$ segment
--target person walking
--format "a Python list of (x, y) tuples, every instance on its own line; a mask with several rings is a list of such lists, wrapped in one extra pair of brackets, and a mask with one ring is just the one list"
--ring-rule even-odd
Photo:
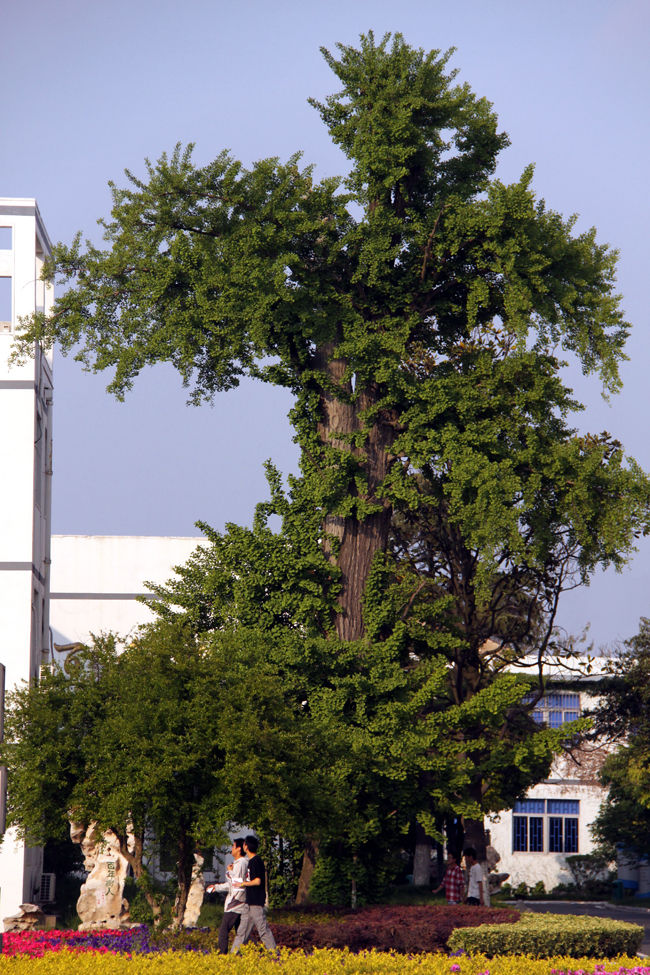
[(465, 859), (468, 875), (467, 895), (465, 899), (467, 904), (476, 906), (485, 904), (484, 890), (484, 878), (482, 869), (476, 858), (476, 852), (474, 848), (468, 847), (464, 852)]
[(245, 889), (245, 902), (242, 912), (241, 922), (231, 949), (232, 954), (238, 953), (242, 945), (246, 943), (254, 928), (267, 950), (276, 951), (277, 947), (273, 934), (267, 923), (265, 914), (266, 894), (266, 876), (265, 865), (258, 853), (258, 839), (252, 835), (248, 835), (244, 840), (244, 850), (248, 858), (248, 868), (247, 879), (240, 881), (237, 885)]
[(465, 886), (463, 873), (459, 865), (457, 855), (448, 850), (447, 859), (447, 868), (443, 879), (441, 883), (432, 893), (437, 895), (444, 887), (446, 900), (448, 904), (459, 904), (463, 901), (464, 887)]
[(248, 868), (248, 861), (244, 851), (244, 840), (240, 838), (235, 838), (232, 843), (231, 852), (234, 861), (227, 869), (226, 879), (224, 883), (212, 884), (205, 888), (207, 893), (218, 892), (226, 892), (226, 897), (224, 907), (224, 913), (218, 936), (218, 948), (220, 954), (228, 954), (229, 935), (230, 931), (234, 926), (236, 934), (239, 927), (243, 910), (245, 905), (245, 891), (240, 885), (234, 886), (235, 883), (246, 879)]

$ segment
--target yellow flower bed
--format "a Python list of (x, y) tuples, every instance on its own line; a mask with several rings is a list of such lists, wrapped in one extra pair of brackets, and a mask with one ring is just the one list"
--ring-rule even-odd
[(335, 949), (315, 949), (311, 955), (282, 948), (279, 960), (254, 947), (248, 947), (239, 957), (190, 953), (170, 952), (146, 956), (132, 956), (62, 951), (48, 953), (42, 958), (0, 956), (0, 975), (235, 975), (364, 975), (488, 975), (568, 975), (574, 973), (581, 975), (623, 975), (632, 971), (638, 975), (650, 975), (650, 966), (645, 960), (623, 956), (611, 960), (561, 957), (545, 959), (533, 959), (526, 956), (503, 956), (489, 959), (482, 955), (451, 957), (441, 954), (426, 954), (407, 956), (372, 951), (355, 954)]

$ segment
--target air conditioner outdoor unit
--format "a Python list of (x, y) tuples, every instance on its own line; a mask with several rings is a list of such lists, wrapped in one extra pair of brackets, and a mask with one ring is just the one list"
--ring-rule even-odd
[(55, 885), (56, 877), (55, 873), (42, 873), (40, 879), (40, 886), (36, 896), (37, 903), (42, 904), (48, 903), (54, 900), (55, 894)]

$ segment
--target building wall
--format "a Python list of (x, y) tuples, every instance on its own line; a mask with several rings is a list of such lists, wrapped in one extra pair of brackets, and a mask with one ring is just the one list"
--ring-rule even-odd
[[(492, 844), (501, 856), (497, 869), (510, 874), (508, 882), (515, 887), (521, 883), (533, 886), (541, 880), (548, 892), (559, 883), (571, 883), (573, 879), (566, 862), (567, 854), (548, 852), (548, 816), (544, 816), (545, 823), (544, 852), (514, 852), (513, 833), (513, 813), (511, 810), (486, 819), (486, 827), (490, 830)], [(526, 794), (531, 799), (570, 799), (579, 801), (578, 854), (593, 852), (594, 843), (589, 830), (590, 825), (596, 817), (605, 793), (601, 787), (588, 784), (562, 784), (547, 782), (536, 786)]]
[[(515, 848), (515, 816), (527, 814), (522, 811), (506, 811), (486, 818), (486, 829), (490, 830), (492, 844), (501, 857), (497, 871), (510, 873), (508, 883), (515, 887), (522, 883), (533, 886), (541, 880), (548, 891), (560, 883), (570, 883), (574, 881), (567, 863), (567, 856), (592, 853), (596, 846), (590, 830), (607, 792), (598, 782), (598, 772), (609, 750), (605, 746), (586, 743), (578, 750), (558, 758), (554, 763), (548, 780), (528, 790), (526, 799), (579, 802), (577, 840), (577, 849), (569, 852), (550, 852), (549, 831), (551, 818), (559, 818), (561, 814), (535, 811), (534, 816), (543, 820), (543, 849), (538, 852), (520, 851)], [(596, 699), (593, 687), (580, 692), (580, 712), (594, 706)], [(566, 813), (571, 819), (574, 813)]]
[[(36, 347), (31, 358), (19, 365), (9, 362), (17, 319), (50, 308), (52, 290), (39, 279), (44, 257), (49, 253), (50, 244), (34, 199), (0, 199), (0, 291), (3, 303), (0, 309), (0, 549), (0, 663), (4, 669), (6, 692), (21, 682), (35, 680), (50, 654), (48, 617), (53, 378), (51, 357)], [(12, 831), (4, 832), (4, 788), (0, 798), (0, 825), (4, 834), (0, 848), (0, 919), (14, 913), (22, 901), (31, 900), (42, 869), (41, 849), (26, 850)]]
[(55, 646), (88, 641), (91, 635), (110, 631), (126, 637), (138, 626), (151, 621), (154, 616), (145, 605), (137, 601), (136, 596), (149, 593), (145, 582), (163, 583), (173, 575), (173, 567), (185, 562), (199, 544), (205, 543), (202, 537), (52, 535), (51, 541), (52, 563), (50, 609), (50, 624)]

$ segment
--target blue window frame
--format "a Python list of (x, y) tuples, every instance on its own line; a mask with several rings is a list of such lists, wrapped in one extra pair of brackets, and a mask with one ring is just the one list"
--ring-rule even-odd
[(529, 799), (527, 800), (522, 800), (515, 803), (513, 810), (515, 813), (530, 814), (539, 814), (543, 815), (545, 812), (545, 806), (546, 800)]
[(579, 800), (547, 800), (547, 813), (555, 815), (566, 815), (579, 816)]
[[(571, 692), (553, 692), (545, 695), (538, 701), (532, 714), (533, 719), (538, 723), (545, 723), (552, 728), (557, 728), (566, 723), (576, 720), (580, 717), (580, 694)], [(528, 695), (522, 700), (533, 700), (532, 696)]]
[(564, 853), (578, 853), (578, 819), (568, 817), (564, 819)]
[(530, 852), (543, 852), (544, 847), (543, 838), (543, 826), (544, 822), (543, 817), (537, 817), (531, 816), (529, 820), (529, 848)]
[(543, 852), (544, 820), (543, 816), (514, 816), (513, 821), (513, 850), (516, 852)]
[(513, 819), (513, 851), (518, 852), (527, 852), (528, 848), (528, 817), (516, 816)]
[(529, 852), (578, 853), (579, 800), (539, 799), (527, 799), (515, 803), (513, 810), (513, 852)]
[(563, 852), (563, 820), (559, 817), (549, 817), (549, 852)]

